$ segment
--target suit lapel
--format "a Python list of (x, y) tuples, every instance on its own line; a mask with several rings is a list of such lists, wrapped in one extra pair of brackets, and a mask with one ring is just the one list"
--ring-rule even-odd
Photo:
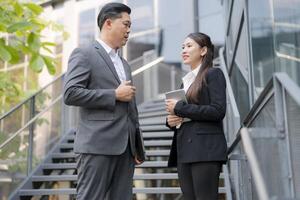
[(122, 83), (121, 82), (119, 78), (113, 63), (110, 57), (102, 46), (96, 41), (95, 40), (94, 45), (97, 51), (104, 60), (109, 68), (116, 79), (117, 79), (118, 83)]

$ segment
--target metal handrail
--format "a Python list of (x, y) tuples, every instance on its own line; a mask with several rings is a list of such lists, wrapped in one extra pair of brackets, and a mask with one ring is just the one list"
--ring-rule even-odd
[(21, 107), (29, 101), (38, 94), (42, 92), (44, 90), (49, 86), (55, 82), (55, 81), (59, 79), (65, 75), (65, 73), (64, 73), (60, 75), (55, 78), (50, 82), (36, 92), (30, 96), (26, 99), (22, 101), (11, 109), (11, 110), (6, 113), (0, 117), (0, 121), (8, 116)]
[(298, 85), (296, 85), (286, 73), (280, 72), (276, 72), (278, 73), (274, 73), (273, 77), (271, 78), (267, 84), (250, 110), (248, 114), (243, 121), (244, 125), (248, 125), (253, 119), (259, 111), (261, 107), (261, 105), (265, 100), (266, 96), (270, 93), (274, 93), (274, 91), (272, 91), (274, 87), (274, 82), (275, 80), (279, 82), (284, 89), (285, 89), (298, 105), (300, 105), (300, 96), (296, 94), (300, 94), (300, 89)]
[(262, 173), (258, 164), (258, 160), (256, 157), (252, 142), (248, 132), (247, 128), (242, 128), (240, 133), (242, 142), (243, 144), (245, 153), (247, 157), (248, 161), (250, 165), (250, 169), (252, 173), (254, 182), (255, 182), (255, 186), (260, 200), (268, 200), (269, 198), (267, 192), (266, 186), (263, 178)]
[[(49, 106), (48, 106), (38, 114), (36, 115), (30, 120), (21, 128), (17, 131), (1, 144), (0, 145), (0, 149), (1, 149), (5, 146), (12, 140), (20, 133), (33, 123), (37, 119), (41, 116), (52, 107), (62, 98), (62, 93), (61, 95), (51, 102)], [(25, 100), (20, 103), (12, 109), (7, 113), (0, 118), (0, 120), (1, 120), (8, 116), (16, 110), (22, 106), (41, 92), (50, 85), (60, 78), (66, 74), (64, 73), (63, 73), (52, 81)], [(134, 76), (150, 68), (163, 61), (164, 57), (160, 57), (155, 60), (141, 67), (133, 72), (132, 71), (132, 76)]]
[(164, 57), (160, 57), (151, 62), (143, 66), (132, 72), (132, 75), (133, 77), (142, 72), (150, 68), (163, 61), (164, 59)]
[(270, 99), (270, 95), (269, 94), (274, 92), (273, 89), (273, 78), (271, 78), (255, 102), (246, 116), (243, 121), (243, 124), (246, 126), (250, 124), (251, 122), (256, 116), (262, 108), (261, 104), (262, 105), (266, 100), (266, 98), (268, 95)]
[(279, 72), (274, 74), (274, 79), (280, 83), (283, 87), (289, 94), (298, 105), (300, 105), (300, 87), (294, 82), (292, 80), (286, 73)]
[(231, 143), (227, 151), (227, 154), (230, 155), (234, 150), (239, 143), (241, 139), (240, 132), (241, 129), (239, 129), (235, 135), (236, 135), (236, 136), (235, 140)]
[[(7, 112), (3, 115), (0, 117), (0, 121), (1, 120), (5, 118), (21, 107), (28, 102), (32, 98), (44, 90), (50, 85), (54, 83), (55, 81), (59, 79), (66, 74), (64, 73), (55, 78), (50, 82), (33, 94), (26, 99), (22, 101), (11, 109), (11, 110)], [(161, 62), (165, 59), (162, 57), (160, 57), (155, 60), (147, 64), (136, 70), (132, 72), (132, 76), (134, 76), (146, 70), (147, 69), (152, 67), (160, 62)], [(142, 67), (142, 71), (141, 69)]]
[(23, 131), (39, 118), (41, 116), (57, 103), (62, 97), (62, 95), (61, 95), (58, 97), (50, 103), (50, 105), (48, 106), (38, 114), (36, 115), (30, 120), (21, 128), (17, 131), (11, 136), (0, 145), (0, 149), (1, 149), (5, 146), (12, 140), (20, 133)]
[[(250, 124), (256, 117), (260, 111), (264, 106), (261, 104), (266, 104), (267, 100), (271, 98), (272, 96), (276, 94), (276, 90), (274, 89), (276, 80), (281, 88), (287, 92), (300, 107), (300, 89), (298, 85), (285, 73), (279, 72), (281, 73), (274, 73), (273, 77), (268, 83), (251, 109), (244, 121), (244, 126), (249, 126)], [(247, 128), (243, 128), (236, 133), (236, 138), (230, 146), (228, 151), (228, 155), (230, 155), (240, 142), (241, 140), (243, 143), (244, 150), (250, 165), (250, 169), (253, 175), (255, 183), (256, 188), (260, 199), (264, 200), (269, 199), (263, 177), (259, 167), (257, 158), (256, 158), (252, 143)]]
[(248, 128), (244, 127), (240, 129), (236, 135), (236, 137), (232, 144), (230, 146), (228, 151), (228, 155), (230, 155), (238, 144), (242, 141), (246, 157), (250, 165), (250, 169), (252, 173), (254, 182), (255, 182), (255, 186), (260, 200), (267, 200), (269, 199), (266, 187), (266, 185), (263, 178), (262, 173), (260, 169), (258, 164), (258, 160), (255, 154), (255, 153), (251, 139), (249, 135)]

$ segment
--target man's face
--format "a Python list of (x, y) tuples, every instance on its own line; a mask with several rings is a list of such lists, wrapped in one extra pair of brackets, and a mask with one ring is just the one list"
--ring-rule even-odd
[(111, 28), (110, 33), (112, 38), (114, 42), (114, 46), (117, 48), (119, 48), (125, 45), (128, 40), (129, 34), (130, 33), (131, 21), (129, 14), (125, 12), (122, 12), (121, 15), (123, 17), (112, 20), (111, 24)]

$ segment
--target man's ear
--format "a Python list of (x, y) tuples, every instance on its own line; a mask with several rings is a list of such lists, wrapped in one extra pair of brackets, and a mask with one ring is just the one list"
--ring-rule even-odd
[(104, 25), (107, 29), (111, 29), (112, 24), (112, 20), (110, 19), (106, 19), (104, 23)]
[(207, 47), (205, 46), (201, 48), (201, 56), (205, 56), (207, 53)]

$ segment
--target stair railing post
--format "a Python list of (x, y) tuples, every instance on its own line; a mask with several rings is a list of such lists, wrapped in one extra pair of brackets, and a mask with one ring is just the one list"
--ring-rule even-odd
[[(32, 170), (33, 152), (33, 143), (34, 131), (34, 127), (35, 123), (33, 122), (29, 127), (28, 147), (27, 165), (27, 175), (29, 175), (30, 174)], [(30, 112), (30, 119), (32, 119), (35, 115), (35, 96), (33, 96), (30, 101), (30, 108), (29, 106)]]

